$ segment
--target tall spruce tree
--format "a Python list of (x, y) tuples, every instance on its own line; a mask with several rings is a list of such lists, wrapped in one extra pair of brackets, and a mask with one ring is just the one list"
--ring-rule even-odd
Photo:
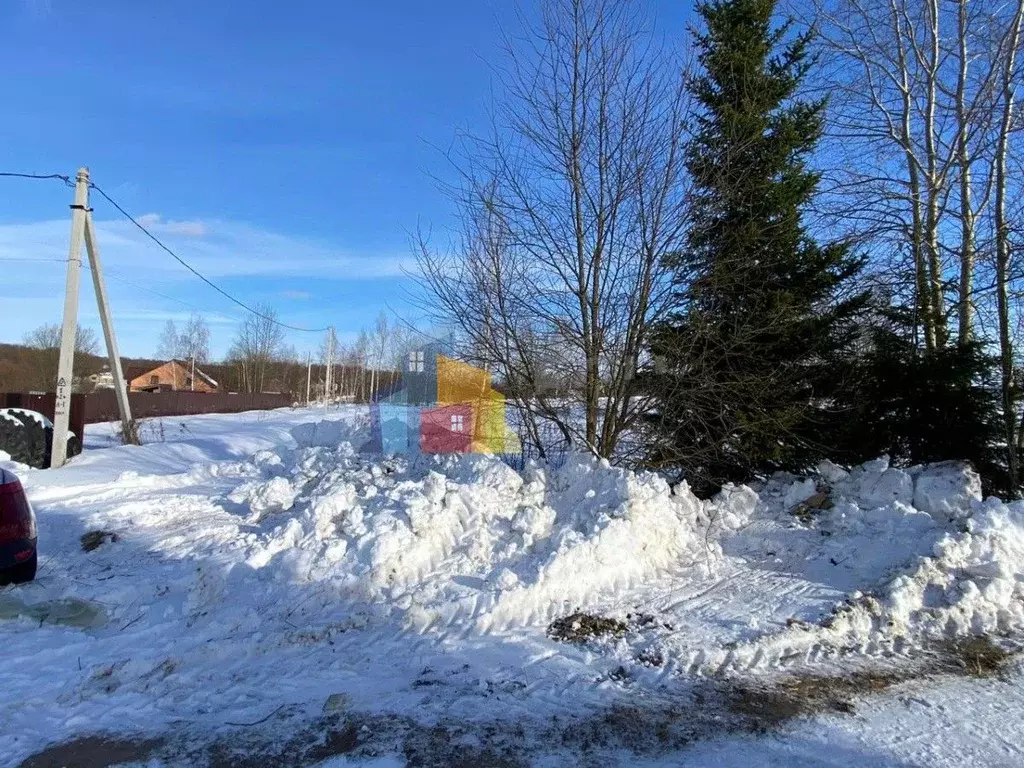
[(673, 257), (677, 310), (659, 329), (651, 348), (655, 364), (651, 384), (660, 405), (652, 416), (651, 461), (659, 466), (678, 468), (699, 492), (776, 469), (799, 469), (825, 453), (836, 418), (834, 393), (843, 386), (849, 350), (859, 334), (856, 319), (868, 300), (866, 293), (852, 293), (848, 284), (864, 265), (845, 243), (817, 244), (801, 218), (820, 177), (806, 166), (822, 130), (824, 102), (800, 100), (797, 93), (810, 62), (807, 51), (809, 35), (794, 36), (788, 23), (773, 29), (774, 0), (717, 0), (697, 6), (705, 28), (696, 38), (702, 73), (691, 81), (691, 89), (701, 108), (694, 135), (687, 148), (687, 163), (696, 188), (687, 248)]

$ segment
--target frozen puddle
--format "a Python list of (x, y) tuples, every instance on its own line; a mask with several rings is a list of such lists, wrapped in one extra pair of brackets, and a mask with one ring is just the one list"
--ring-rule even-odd
[(13, 594), (0, 594), (0, 620), (10, 620), (25, 618), (43, 624), (61, 625), (83, 629), (97, 629), (104, 626), (107, 621), (106, 613), (103, 607), (89, 601), (76, 598), (57, 599), (27, 604)]

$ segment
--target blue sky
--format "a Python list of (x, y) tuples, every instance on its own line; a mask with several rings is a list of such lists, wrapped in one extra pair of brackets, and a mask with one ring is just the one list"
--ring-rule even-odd
[[(504, 0), (393, 0), (376, 4), (338, 0), (175, 0), (8, 0), (0, 5), (1, 49), (0, 171), (71, 173), (88, 164), (97, 183), (212, 279), (248, 302), (270, 301), (287, 322), (298, 325), (336, 325), (343, 339), (370, 324), (386, 303), (400, 311), (409, 280), (401, 272), (410, 263), (409, 234), (420, 225), (442, 234), (451, 224), (451, 211), (434, 178), (450, 174), (439, 148), (449, 145), (458, 128), (484, 128), (501, 32), (516, 29), (512, 3)], [(226, 352), (239, 313), (135, 233), (95, 195), (94, 210), (123, 354), (152, 355), (165, 320), (186, 318), (193, 306), (203, 310), (212, 327), (215, 356)], [(62, 263), (19, 259), (66, 258), (70, 192), (58, 183), (0, 179), (0, 308), (0, 341), (17, 341), (34, 326), (60, 319), (64, 275)], [(83, 282), (81, 322), (99, 327), (89, 284)], [(321, 338), (290, 334), (297, 349), (315, 348)], [(666, 13), (683, 14), (677, 4), (664, 2)]]

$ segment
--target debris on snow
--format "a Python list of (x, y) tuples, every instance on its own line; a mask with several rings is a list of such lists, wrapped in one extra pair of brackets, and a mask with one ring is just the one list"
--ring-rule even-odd
[(578, 612), (555, 620), (548, 628), (547, 633), (551, 638), (559, 641), (579, 644), (594, 639), (609, 637), (618, 637), (624, 634), (628, 628), (625, 623), (614, 619)]
[(90, 552), (98, 548), (106, 542), (114, 543), (118, 541), (118, 535), (114, 532), (99, 530), (95, 530), (84, 533), (80, 538), (82, 551)]
[(948, 647), (951, 653), (960, 663), (965, 673), (979, 677), (989, 677), (1001, 672), (1014, 655), (991, 639), (990, 635), (979, 635), (963, 640), (951, 642)]
[(335, 693), (328, 696), (323, 705), (323, 712), (328, 713), (340, 712), (348, 709), (351, 704), (351, 698), (348, 694), (342, 693)]

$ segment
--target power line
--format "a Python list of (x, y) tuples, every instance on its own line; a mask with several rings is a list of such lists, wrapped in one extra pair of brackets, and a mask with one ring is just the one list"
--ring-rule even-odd
[[(201, 314), (212, 315), (218, 316), (233, 323), (241, 322), (240, 318), (228, 315), (218, 311), (205, 309), (139, 284), (125, 278), (107, 269), (104, 274), (111, 279), (122, 284), (151, 294), (169, 301), (174, 302)], [(83, 265), (83, 268), (88, 268)]]
[[(229, 315), (217, 310), (206, 309), (158, 291), (130, 280), (109, 269), (104, 271), (108, 278), (138, 290), (146, 292), (158, 297), (181, 305), (199, 313), (218, 316), (233, 323), (242, 322), (239, 317)], [(30, 263), (44, 262), (49, 263), (67, 263), (69, 259), (63, 258), (31, 257), (0, 257), (0, 262), (13, 263), (25, 262)], [(88, 264), (83, 263), (81, 268), (88, 271), (90, 268)]]
[(231, 301), (257, 317), (284, 328), (300, 332), (326, 332), (329, 328), (304, 328), (281, 322), (254, 309), (225, 291), (206, 277), (174, 252), (134, 218), (102, 189), (94, 183), (90, 183), (90, 187), (94, 189), (130, 222), (142, 232), (159, 247), (167, 253), (179, 263), (209, 286)]
[[(253, 315), (283, 328), (299, 332), (318, 333), (329, 331), (329, 327), (317, 328), (305, 328), (284, 323), (260, 312), (236, 298), (217, 285), (179, 256), (132, 216), (98, 185), (90, 182), (89, 187), (94, 189), (112, 206), (159, 247), (210, 287), (232, 302)], [(59, 180), (73, 188), (74, 184), (68, 175), (56, 174), (36, 174), (12, 172), (0, 172), (0, 177), (21, 178), (39, 180)], [(6, 261), (27, 261), (31, 259), (2, 259)], [(53, 261), (67, 261), (63, 259), (53, 259)], [(163, 296), (173, 301), (178, 300)], [(40, 262), (44, 259), (33, 259)]]
[(0, 262), (61, 262), (66, 263), (69, 259), (63, 258), (26, 257), (0, 257)]
[(0, 177), (6, 177), (45, 180), (50, 179), (60, 180), (70, 187), (75, 186), (69, 176), (58, 174), (34, 174), (11, 172), (0, 172)]

